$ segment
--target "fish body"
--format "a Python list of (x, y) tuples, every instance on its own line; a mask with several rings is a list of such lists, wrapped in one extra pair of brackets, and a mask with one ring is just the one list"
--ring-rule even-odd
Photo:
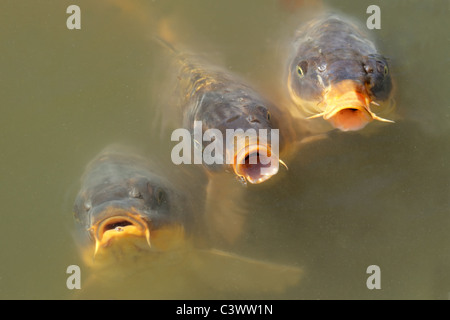
[[(173, 104), (177, 105), (177, 112), (182, 114), (181, 126), (194, 133), (194, 126), (197, 121), (202, 123), (202, 135), (209, 129), (218, 129), (224, 138), (228, 135), (227, 130), (233, 130), (237, 132), (236, 139), (244, 138), (245, 133), (256, 133), (243, 146), (242, 150), (235, 148), (234, 138), (223, 142), (223, 159), (233, 159), (232, 163), (204, 164), (211, 171), (226, 171), (233, 172), (244, 181), (252, 183), (262, 183), (278, 172), (279, 154), (280, 149), (286, 144), (288, 135), (284, 133), (289, 126), (287, 120), (283, 128), (283, 119), (286, 115), (281, 112), (279, 108), (269, 101), (237, 75), (219, 66), (212, 64), (198, 55), (176, 49), (170, 44), (166, 44), (172, 57), (172, 68), (168, 70), (175, 76), (175, 89), (173, 93), (179, 99)], [(202, 140), (194, 142), (203, 151), (210, 142)], [(269, 167), (262, 162), (268, 162), (273, 170), (268, 170), (268, 173), (262, 174), (260, 169)], [(260, 129), (266, 130), (265, 141), (261, 141)], [(249, 158), (254, 156), (258, 160), (253, 163), (249, 162)], [(275, 143), (273, 136), (277, 139), (277, 150), (273, 147)], [(264, 156), (265, 160), (260, 161)]]
[(321, 117), (330, 122), (332, 126), (343, 131), (353, 131), (362, 129), (370, 122), (374, 120), (389, 122), (393, 122), (380, 117), (376, 114), (391, 111), (393, 86), (388, 61), (384, 56), (379, 53), (372, 39), (364, 31), (365, 27), (350, 19), (336, 14), (327, 14), (311, 21), (302, 26), (296, 33), (292, 46), (287, 68), (287, 86), (290, 97), (304, 118), (316, 118)]
[[(196, 185), (191, 176), (179, 175), (182, 171), (170, 176), (157, 169), (154, 163), (128, 150), (109, 147), (99, 154), (87, 167), (82, 179), (82, 184), (74, 205), (77, 239), (83, 259), (92, 276), (80, 296), (92, 298), (104, 297), (117, 298), (193, 298), (199, 289), (206, 295), (201, 298), (207, 298), (212, 289), (223, 292), (236, 290), (256, 294), (260, 292), (282, 292), (289, 286), (297, 284), (302, 273), (299, 268), (271, 263), (240, 256), (214, 248), (209, 238), (209, 225), (205, 217), (203, 184)], [(222, 221), (230, 229), (236, 221)]]

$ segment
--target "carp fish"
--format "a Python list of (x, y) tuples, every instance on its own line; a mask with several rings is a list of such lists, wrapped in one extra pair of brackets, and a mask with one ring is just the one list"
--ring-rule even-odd
[[(156, 82), (161, 82), (160, 87), (154, 87), (153, 96), (161, 96), (158, 102), (162, 111), (163, 123), (171, 122), (171, 129), (185, 128), (191, 132), (193, 146), (202, 153), (210, 145), (220, 142), (221, 146), (217, 146), (213, 163), (201, 162), (209, 172), (231, 172), (243, 183), (259, 184), (266, 181), (278, 173), (280, 163), (285, 166), (279, 155), (286, 150), (287, 142), (293, 140), (295, 134), (290, 126), (287, 111), (269, 101), (246, 81), (236, 74), (205, 57), (205, 54), (199, 54), (184, 46), (184, 42), (179, 40), (179, 29), (187, 27), (180, 25), (179, 19), (159, 14), (156, 8), (141, 1), (102, 0), (107, 4), (120, 9), (125, 15), (134, 19), (163, 52), (158, 56), (153, 73), (158, 73), (158, 67), (162, 68), (161, 74)], [(200, 137), (194, 136), (194, 125), (201, 123)], [(216, 135), (208, 135), (213, 130), (220, 132), (222, 139)], [(227, 130), (235, 132), (233, 137), (227, 136)]]
[[(181, 50), (159, 37), (157, 41), (165, 47), (172, 58), (168, 69), (175, 80), (168, 86), (175, 89), (172, 95), (175, 99), (171, 103), (175, 108), (168, 109), (172, 113), (180, 113), (182, 118), (179, 124), (190, 131), (196, 147), (202, 152), (213, 142), (222, 139), (215, 158), (220, 160), (213, 163), (202, 163), (211, 172), (233, 172), (244, 183), (248, 182), (254, 184), (265, 182), (277, 173), (279, 168), (279, 163), (285, 166), (284, 162), (280, 159), (280, 154), (287, 142), (289, 123), (281, 109), (265, 98), (239, 76), (220, 66), (210, 63), (207, 59), (188, 50)], [(220, 135), (201, 139), (209, 133), (211, 129), (219, 131)], [(201, 132), (197, 140), (195, 132), (197, 123), (201, 123)], [(230, 138), (230, 132), (235, 135)]]
[(209, 241), (203, 200), (204, 192), (193, 183), (194, 177), (187, 175), (173, 175), (169, 178), (152, 162), (128, 149), (115, 147), (108, 147), (89, 163), (82, 178), (82, 185), (74, 203), (74, 212), (77, 238), (83, 260), (96, 281), (91, 280), (85, 297), (138, 298), (192, 298), (198, 294), (205, 299), (213, 289), (219, 292), (240, 291), (251, 294), (281, 292), (299, 282), (301, 269), (239, 256), (213, 247)]
[(378, 52), (374, 42), (358, 23), (348, 18), (335, 14), (325, 14), (307, 23), (298, 29), (293, 40), (287, 65), (285, 78), (290, 98), (303, 118), (322, 118), (326, 120), (335, 128), (345, 131), (355, 131), (363, 128), (372, 121), (393, 122), (376, 114), (389, 114), (393, 107), (393, 84), (388, 59)]

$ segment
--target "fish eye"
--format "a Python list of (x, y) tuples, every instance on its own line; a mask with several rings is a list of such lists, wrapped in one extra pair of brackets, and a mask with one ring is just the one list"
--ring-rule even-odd
[(307, 61), (301, 61), (297, 66), (297, 73), (299, 74), (300, 78), (302, 78), (306, 75), (308, 67), (308, 65)]
[(388, 73), (388, 69), (387, 65), (383, 62), (381, 61), (377, 61), (376, 65), (377, 67), (377, 71), (385, 75), (385, 77)]
[(164, 201), (165, 203), (166, 198), (166, 194), (165, 194), (164, 190), (160, 189), (158, 189), (155, 196), (156, 198), (156, 202), (157, 200), (158, 205), (161, 205)]

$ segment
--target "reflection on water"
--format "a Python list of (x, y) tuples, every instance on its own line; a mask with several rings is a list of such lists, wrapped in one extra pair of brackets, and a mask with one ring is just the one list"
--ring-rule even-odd
[[(379, 4), (382, 11), (382, 29), (374, 32), (383, 51), (389, 58), (392, 74), (396, 81), (396, 100), (400, 121), (364, 133), (345, 133), (331, 132), (328, 138), (305, 144), (288, 164), (289, 168), (262, 185), (252, 185), (242, 189), (248, 214), (242, 236), (236, 244), (222, 247), (241, 256), (300, 267), (304, 272), (301, 282), (283, 293), (254, 294), (246, 297), (297, 298), (342, 298), (387, 299), (410, 298), (446, 299), (450, 290), (449, 219), (450, 170), (448, 164), (450, 135), (447, 85), (448, 81), (448, 1), (397, 1)], [(0, 177), (3, 229), (0, 236), (0, 298), (71, 298), (75, 295), (66, 288), (66, 266), (74, 264), (83, 265), (72, 237), (72, 206), (85, 165), (106, 145), (117, 142), (135, 145), (148, 154), (156, 154), (169, 164), (171, 144), (160, 140), (156, 117), (158, 105), (151, 89), (158, 84), (159, 77), (149, 33), (123, 11), (97, 3), (77, 1), (82, 10), (82, 30), (70, 31), (65, 27), (66, 9), (70, 2), (40, 1), (1, 1), (0, 8), (2, 14), (0, 33), (4, 44), (0, 61), (2, 73), (1, 162)], [(178, 1), (156, 2), (148, 8), (188, 26), (184, 41), (200, 46), (235, 72), (240, 73), (269, 96), (275, 97), (277, 63), (272, 61), (280, 49), (276, 45), (293, 13), (275, 1)], [(369, 2), (330, 2), (333, 7), (364, 21)], [(366, 268), (377, 264), (381, 269), (381, 290), (368, 290)], [(242, 298), (238, 292), (223, 293), (215, 288), (207, 288), (211, 298)], [(89, 284), (88, 271), (83, 272), (82, 284)]]

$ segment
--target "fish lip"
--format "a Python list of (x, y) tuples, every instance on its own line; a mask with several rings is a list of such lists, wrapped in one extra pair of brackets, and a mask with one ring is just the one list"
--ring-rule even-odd
[[(243, 177), (247, 181), (253, 184), (258, 184), (268, 180), (269, 179), (278, 172), (279, 167), (278, 165), (280, 160), (277, 155), (272, 152), (270, 146), (266, 146), (258, 144), (251, 144), (253, 145), (248, 145), (240, 150), (236, 155), (235, 159), (235, 163), (233, 164), (233, 168), (235, 172), (238, 176)], [(267, 165), (258, 161), (256, 164), (246, 164), (245, 160), (253, 155), (257, 156), (259, 160), (261, 154), (265, 155), (265, 159), (266, 158), (270, 159)], [(269, 171), (263, 174), (261, 171), (264, 167)], [(252, 171), (256, 170), (260, 170), (260, 174), (256, 174)], [(277, 165), (273, 166), (274, 162)]]
[(371, 99), (362, 83), (352, 80), (344, 80), (331, 86), (331, 87), (326, 93), (324, 97), (324, 101), (326, 108), (323, 116), (326, 120), (334, 116), (339, 112), (345, 109), (355, 109), (366, 113), (371, 116), (372, 114), (369, 108), (369, 106)]
[(335, 107), (328, 111), (329, 112), (324, 113), (323, 117), (325, 120), (329, 120), (331, 118), (335, 116), (340, 112), (344, 110), (356, 110), (360, 111), (364, 114), (368, 115), (370, 120), (371, 118), (372, 120), (372, 112), (369, 111), (366, 105), (353, 105), (349, 104), (351, 105), (347, 105)]
[[(335, 127), (343, 131), (354, 131), (359, 130), (363, 128), (369, 123), (374, 120), (384, 122), (390, 123), (394, 123), (394, 121), (380, 117), (370, 110), (369, 104), (346, 103), (339, 106), (335, 106), (324, 112), (318, 115), (309, 118), (315, 118), (321, 116), (326, 120), (330, 122)], [(346, 110), (359, 111), (359, 114), (354, 115), (359, 117), (359, 119), (354, 120), (352, 125), (346, 125), (339, 123), (338, 117), (341, 112)], [(370, 99), (365, 100), (370, 102)], [(359, 120), (359, 123), (356, 122)]]
[(150, 221), (136, 212), (136, 209), (132, 208), (129, 210), (120, 210), (114, 214), (110, 214), (95, 221), (89, 229), (95, 241), (95, 252), (97, 252), (98, 248), (107, 246), (113, 238), (122, 237), (132, 235), (140, 237), (145, 237), (150, 246)]
[[(363, 84), (358, 81), (352, 80), (342, 80), (342, 81), (331, 86), (324, 96), (323, 102), (325, 106), (325, 110), (321, 115), (326, 120), (330, 122), (335, 127), (344, 131), (355, 131), (363, 128), (370, 122), (376, 118), (376, 115), (372, 113), (369, 106), (371, 99)], [(347, 110), (350, 112), (345, 112)]]
[(99, 222), (96, 232), (96, 237), (101, 240), (106, 231), (112, 230), (116, 230), (120, 233), (122, 228), (128, 226), (128, 225), (133, 226), (140, 230), (145, 230), (146, 228), (143, 222), (133, 217), (129, 216), (118, 215), (120, 216), (115, 216), (107, 218)]
[(371, 113), (366, 109), (362, 107), (344, 107), (340, 108), (328, 116), (324, 116), (324, 119), (330, 122), (334, 127), (339, 129), (343, 131), (354, 131), (359, 130), (363, 128), (374, 119)]

